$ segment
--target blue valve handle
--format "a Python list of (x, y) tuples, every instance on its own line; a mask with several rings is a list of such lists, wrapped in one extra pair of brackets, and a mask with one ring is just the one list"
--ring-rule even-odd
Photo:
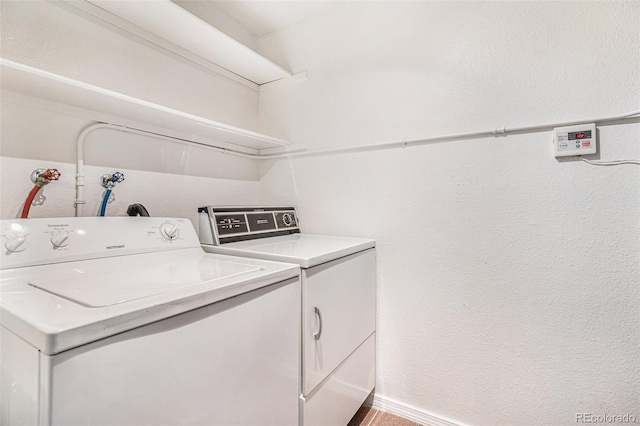
[(118, 171), (112, 174), (112, 181), (115, 183), (120, 183), (125, 180), (125, 178), (124, 174)]

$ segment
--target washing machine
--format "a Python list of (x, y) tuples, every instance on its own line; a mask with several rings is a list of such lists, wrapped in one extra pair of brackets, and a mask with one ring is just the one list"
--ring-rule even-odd
[(302, 333), (300, 351), (301, 367), (300, 384), (300, 425), (346, 425), (375, 387), (376, 261), (375, 240), (369, 239), (302, 234), (296, 209), (292, 207), (249, 207), (207, 206), (199, 208), (199, 233), (202, 246), (206, 252), (297, 264), (301, 271), (302, 295), (300, 304), (302, 312), (301, 323)]
[(299, 420), (300, 271), (297, 265), (204, 253), (192, 224), (188, 219), (115, 217), (8, 220), (0, 222), (2, 243), (0, 281), (1, 384), (0, 425), (296, 425)]

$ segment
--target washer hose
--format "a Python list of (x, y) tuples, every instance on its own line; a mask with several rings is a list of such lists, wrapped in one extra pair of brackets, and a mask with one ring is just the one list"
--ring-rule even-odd
[(61, 173), (56, 169), (36, 169), (32, 174), (31, 179), (35, 184), (28, 196), (25, 202), (21, 216), (24, 219), (28, 218), (29, 211), (32, 204), (37, 194), (42, 187), (50, 182), (50, 181), (59, 180)]
[(141, 204), (136, 203), (128, 206), (127, 213), (130, 216), (137, 216), (148, 217), (150, 216), (146, 208)]
[(125, 178), (124, 174), (118, 171), (112, 174), (106, 174), (101, 177), (100, 183), (106, 190), (103, 201), (101, 207), (99, 216), (105, 216), (107, 203), (108, 203), (113, 189), (117, 184), (123, 182)]
[(35, 197), (38, 192), (42, 186), (37, 184), (32, 188), (25, 202), (25, 204), (22, 213), (21, 218), (25, 219), (28, 218), (29, 211)]
[(108, 201), (110, 197), (112, 190), (111, 188), (108, 188), (105, 193), (101, 207), (100, 212), (100, 216), (105, 216), (106, 209)]

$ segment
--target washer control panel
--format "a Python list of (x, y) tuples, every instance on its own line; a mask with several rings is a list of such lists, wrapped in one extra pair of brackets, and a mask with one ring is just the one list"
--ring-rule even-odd
[(596, 134), (596, 125), (593, 123), (580, 125), (554, 128), (553, 135), (554, 153), (555, 157), (590, 155), (597, 153)]
[(220, 207), (207, 206), (198, 209), (200, 216), (200, 243), (217, 245), (224, 243), (282, 235), (300, 232), (296, 209), (291, 207)]
[(20, 219), (0, 221), (0, 237), (2, 241), (0, 269), (3, 269), (106, 257), (144, 253), (201, 246), (192, 224), (188, 219), (175, 218), (125, 217), (83, 217), (74, 218)]

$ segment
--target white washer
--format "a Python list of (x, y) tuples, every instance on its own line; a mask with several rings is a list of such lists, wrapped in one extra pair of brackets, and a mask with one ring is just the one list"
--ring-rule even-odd
[(0, 424), (77, 425), (110, 425), (121, 424), (294, 425), (298, 423), (300, 319), (300, 270), (294, 265), (203, 253), (192, 225), (187, 219), (124, 218), (69, 218), (0, 221), (2, 240), (0, 283), (1, 380)]
[(301, 425), (346, 425), (375, 386), (375, 336), (376, 268), (375, 240), (302, 234), (294, 207), (219, 207), (207, 206), (199, 209), (200, 241), (207, 252), (294, 263), (301, 268), (302, 290), (302, 329), (300, 393)]

